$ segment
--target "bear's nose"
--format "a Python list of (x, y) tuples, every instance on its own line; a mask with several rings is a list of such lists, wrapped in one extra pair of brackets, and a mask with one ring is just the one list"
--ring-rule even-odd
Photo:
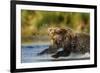
[(57, 40), (62, 41), (62, 39), (60, 38)]

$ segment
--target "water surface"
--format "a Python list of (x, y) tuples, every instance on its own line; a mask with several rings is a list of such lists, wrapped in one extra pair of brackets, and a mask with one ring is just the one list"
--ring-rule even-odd
[(26, 45), (22, 45), (21, 48), (21, 61), (22, 63), (26, 63), (39, 62), (44, 62), (48, 61), (46, 62), (51, 61), (49, 62), (54, 61), (64, 61), (77, 60), (84, 60), (89, 59), (89, 53), (82, 54), (78, 54), (72, 53), (68, 56), (66, 57), (60, 57), (57, 59), (52, 58), (50, 54), (39, 55), (41, 56), (37, 55), (37, 54), (49, 47), (49, 44), (24, 44)]

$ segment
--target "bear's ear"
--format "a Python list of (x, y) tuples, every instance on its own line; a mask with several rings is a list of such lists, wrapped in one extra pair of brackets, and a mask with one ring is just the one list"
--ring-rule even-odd
[(66, 34), (67, 32), (67, 30), (63, 28), (62, 29), (61, 27), (59, 32), (63, 34)]
[(48, 32), (51, 32), (52, 30), (52, 28), (48, 28)]
[(48, 28), (48, 33), (49, 35), (54, 34), (55, 30), (55, 28)]
[(66, 35), (69, 39), (73, 39), (75, 36), (75, 34), (72, 29), (68, 28), (66, 30)]

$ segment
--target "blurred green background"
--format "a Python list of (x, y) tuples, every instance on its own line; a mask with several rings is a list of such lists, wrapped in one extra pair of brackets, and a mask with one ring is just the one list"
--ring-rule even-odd
[(21, 10), (21, 39), (22, 43), (29, 42), (36, 42), (37, 40), (46, 41), (48, 40), (47, 31), (48, 28), (51, 27), (60, 27), (64, 28), (69, 27), (74, 30), (80, 32), (84, 32), (89, 33), (90, 31), (90, 15), (89, 13), (69, 12), (64, 12), (48, 11), (42, 11), (26, 10)]

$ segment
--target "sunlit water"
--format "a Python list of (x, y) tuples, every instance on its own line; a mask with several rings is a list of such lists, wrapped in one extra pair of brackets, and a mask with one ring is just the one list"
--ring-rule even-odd
[(22, 63), (26, 63), (39, 62), (52, 61), (63, 61), (76, 60), (84, 60), (89, 59), (89, 53), (85, 53), (83, 56), (83, 54), (79, 54), (71, 53), (69, 56), (65, 57), (60, 57), (57, 59), (52, 58), (50, 54), (38, 55), (37, 54), (46, 49), (46, 47), (47, 49), (49, 45), (42, 45), (44, 44), (40, 45), (34, 44), (36, 45), (30, 44), (32, 45), (22, 45), (21, 48), (21, 61)]

